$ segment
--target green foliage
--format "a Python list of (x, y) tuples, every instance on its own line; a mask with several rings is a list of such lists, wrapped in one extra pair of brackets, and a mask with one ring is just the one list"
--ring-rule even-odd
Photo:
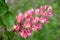
[[(6, 3), (5, 3), (5, 0), (0, 0), (0, 28), (3, 27), (4, 30), (2, 30), (2, 31), (5, 31), (1, 33), (0, 33), (0, 40), (4, 40), (7, 39), (8, 40), (10, 39), (11, 40), (11, 38), (13, 38), (13, 33), (12, 32), (8, 32), (10, 28), (11, 30), (12, 26), (14, 24), (15, 17), (14, 14), (10, 12), (8, 9), (9, 9)], [(0, 29), (1, 32), (1, 29)], [(8, 30), (6, 31), (6, 30)], [(11, 37), (10, 37), (11, 36)], [(8, 38), (9, 38), (9, 39)]]
[(8, 11), (8, 7), (6, 3), (5, 4), (4, 0), (1, 0), (0, 3), (0, 15), (1, 21), (0, 25), (2, 23), (8, 27), (9, 28), (10, 26), (11, 28), (14, 23), (14, 14)]
[(5, 0), (0, 0), (0, 16), (4, 15), (7, 11), (8, 10), (8, 6), (7, 5), (4, 1)]
[(3, 23), (8, 27), (6, 28), (11, 28), (14, 23), (15, 17), (14, 19), (14, 15), (10, 12), (9, 11), (1, 18), (3, 19)]

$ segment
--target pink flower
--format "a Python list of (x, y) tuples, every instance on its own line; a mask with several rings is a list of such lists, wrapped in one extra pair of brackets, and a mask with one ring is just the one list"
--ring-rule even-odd
[(39, 17), (36, 17), (33, 21), (33, 23), (37, 23), (39, 21)]
[(31, 29), (27, 29), (26, 31), (29, 38), (32, 34)]
[(20, 26), (19, 25), (15, 25), (17, 26), (15, 30), (18, 31), (20, 30)]
[(36, 24), (32, 26), (32, 30), (35, 31), (42, 29), (42, 24)]
[(41, 11), (45, 11), (47, 9), (47, 5), (43, 6), (41, 6), (40, 9)]
[(47, 17), (49, 16), (48, 13), (49, 12), (44, 12), (42, 15), (42, 16)]
[(34, 10), (32, 9), (30, 10), (29, 10), (24, 13), (25, 18), (27, 18), (33, 15), (34, 14)]
[(24, 17), (27, 18), (29, 17), (27, 16), (31, 16), (27, 13), (27, 11), (24, 13)]
[(41, 14), (40, 9), (36, 8), (38, 9), (35, 9), (35, 13), (36, 15), (40, 15)]
[(21, 30), (21, 32), (19, 33), (21, 36), (21, 37), (26, 39), (28, 35), (27, 36), (26, 30)]
[(33, 15), (34, 14), (34, 10), (32, 9), (31, 9), (26, 12), (30, 15)]
[(19, 13), (16, 17), (17, 22), (20, 22), (24, 20), (24, 17), (22, 13)]
[(53, 16), (52, 12), (49, 12), (48, 14), (50, 17)]
[(42, 24), (36, 24), (38, 30), (42, 29)]
[(30, 21), (34, 19), (34, 17), (33, 16), (29, 16), (27, 19), (27, 20), (31, 20)]
[(48, 18), (45, 18), (41, 17), (40, 20), (41, 23), (47, 23), (48, 22)]
[(21, 35), (21, 37), (25, 38), (26, 40), (26, 38), (31, 36), (32, 34), (31, 30), (29, 29), (25, 30), (21, 30), (20, 32), (17, 33), (20, 35)]
[(48, 12), (48, 14), (50, 17), (53, 16), (52, 11), (52, 7), (50, 5), (47, 10)]
[(36, 25), (33, 25), (32, 28), (33, 31), (37, 31), (38, 30)]
[(20, 29), (21, 28), (17, 25), (13, 25), (13, 26), (12, 30), (15, 31), (13, 30), (19, 31)]
[(31, 27), (31, 24), (28, 19), (24, 24), (23, 26), (24, 28), (28, 28)]

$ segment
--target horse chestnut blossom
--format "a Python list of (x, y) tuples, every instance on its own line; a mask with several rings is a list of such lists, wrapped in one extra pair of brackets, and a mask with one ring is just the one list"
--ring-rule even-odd
[(41, 13), (39, 8), (37, 8), (36, 10), (35, 8), (35, 13), (36, 15), (40, 15)]
[(41, 17), (40, 20), (41, 23), (47, 23), (48, 22), (48, 18)]
[(29, 10), (24, 13), (24, 17), (27, 18), (34, 14), (34, 10), (32, 9)]
[(13, 26), (12, 29), (13, 31), (17, 31), (17, 34), (23, 38), (27, 39), (25, 38), (32, 36), (32, 32), (35, 31), (41, 30), (43, 25), (43, 24), (48, 23), (49, 19), (49, 17), (52, 17), (53, 16), (52, 11), (52, 7), (50, 6), (44, 5), (46, 6), (41, 6), (41, 7), (36, 9), (32, 9), (25, 11), (22, 15), (21, 11), (16, 17), (16, 22)]
[(25, 16), (21, 13), (19, 13), (17, 17), (16, 15), (16, 19), (18, 23), (19, 22), (23, 21), (24, 17)]
[(33, 23), (37, 23), (39, 21), (39, 17), (35, 17), (35, 20), (34, 18)]
[(31, 22), (30, 21), (26, 21), (23, 26), (24, 28), (28, 28), (31, 27)]
[(13, 27), (12, 31), (13, 30), (14, 31), (15, 30), (16, 31), (20, 30), (20, 26), (14, 24)]
[(40, 30), (42, 28), (42, 24), (36, 24), (32, 26), (32, 30), (35, 31)]

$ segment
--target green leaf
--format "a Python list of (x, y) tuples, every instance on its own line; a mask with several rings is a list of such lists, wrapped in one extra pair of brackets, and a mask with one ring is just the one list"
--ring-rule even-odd
[(0, 2), (5, 2), (5, 0), (0, 0)]
[(14, 23), (15, 19), (14, 15), (10, 12), (8, 11), (3, 17), (2, 15), (3, 23), (8, 27), (6, 28), (11, 28)]
[(4, 15), (7, 11), (8, 10), (8, 6), (7, 5), (4, 1), (5, 0), (0, 0), (0, 16)]

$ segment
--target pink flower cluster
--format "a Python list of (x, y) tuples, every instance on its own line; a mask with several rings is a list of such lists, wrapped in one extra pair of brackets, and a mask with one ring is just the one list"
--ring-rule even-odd
[(32, 31), (42, 30), (40, 29), (42, 29), (42, 25), (46, 23), (48, 23), (48, 18), (52, 16), (53, 16), (52, 13), (52, 7), (50, 6), (44, 5), (46, 6), (42, 6), (39, 8), (35, 9), (31, 9), (24, 12), (24, 15), (23, 13), (19, 13), (16, 17), (16, 19), (17, 23), (13, 25), (12, 30), (13, 30), (17, 31), (18, 35), (19, 35), (24, 38), (26, 38), (32, 35)]

